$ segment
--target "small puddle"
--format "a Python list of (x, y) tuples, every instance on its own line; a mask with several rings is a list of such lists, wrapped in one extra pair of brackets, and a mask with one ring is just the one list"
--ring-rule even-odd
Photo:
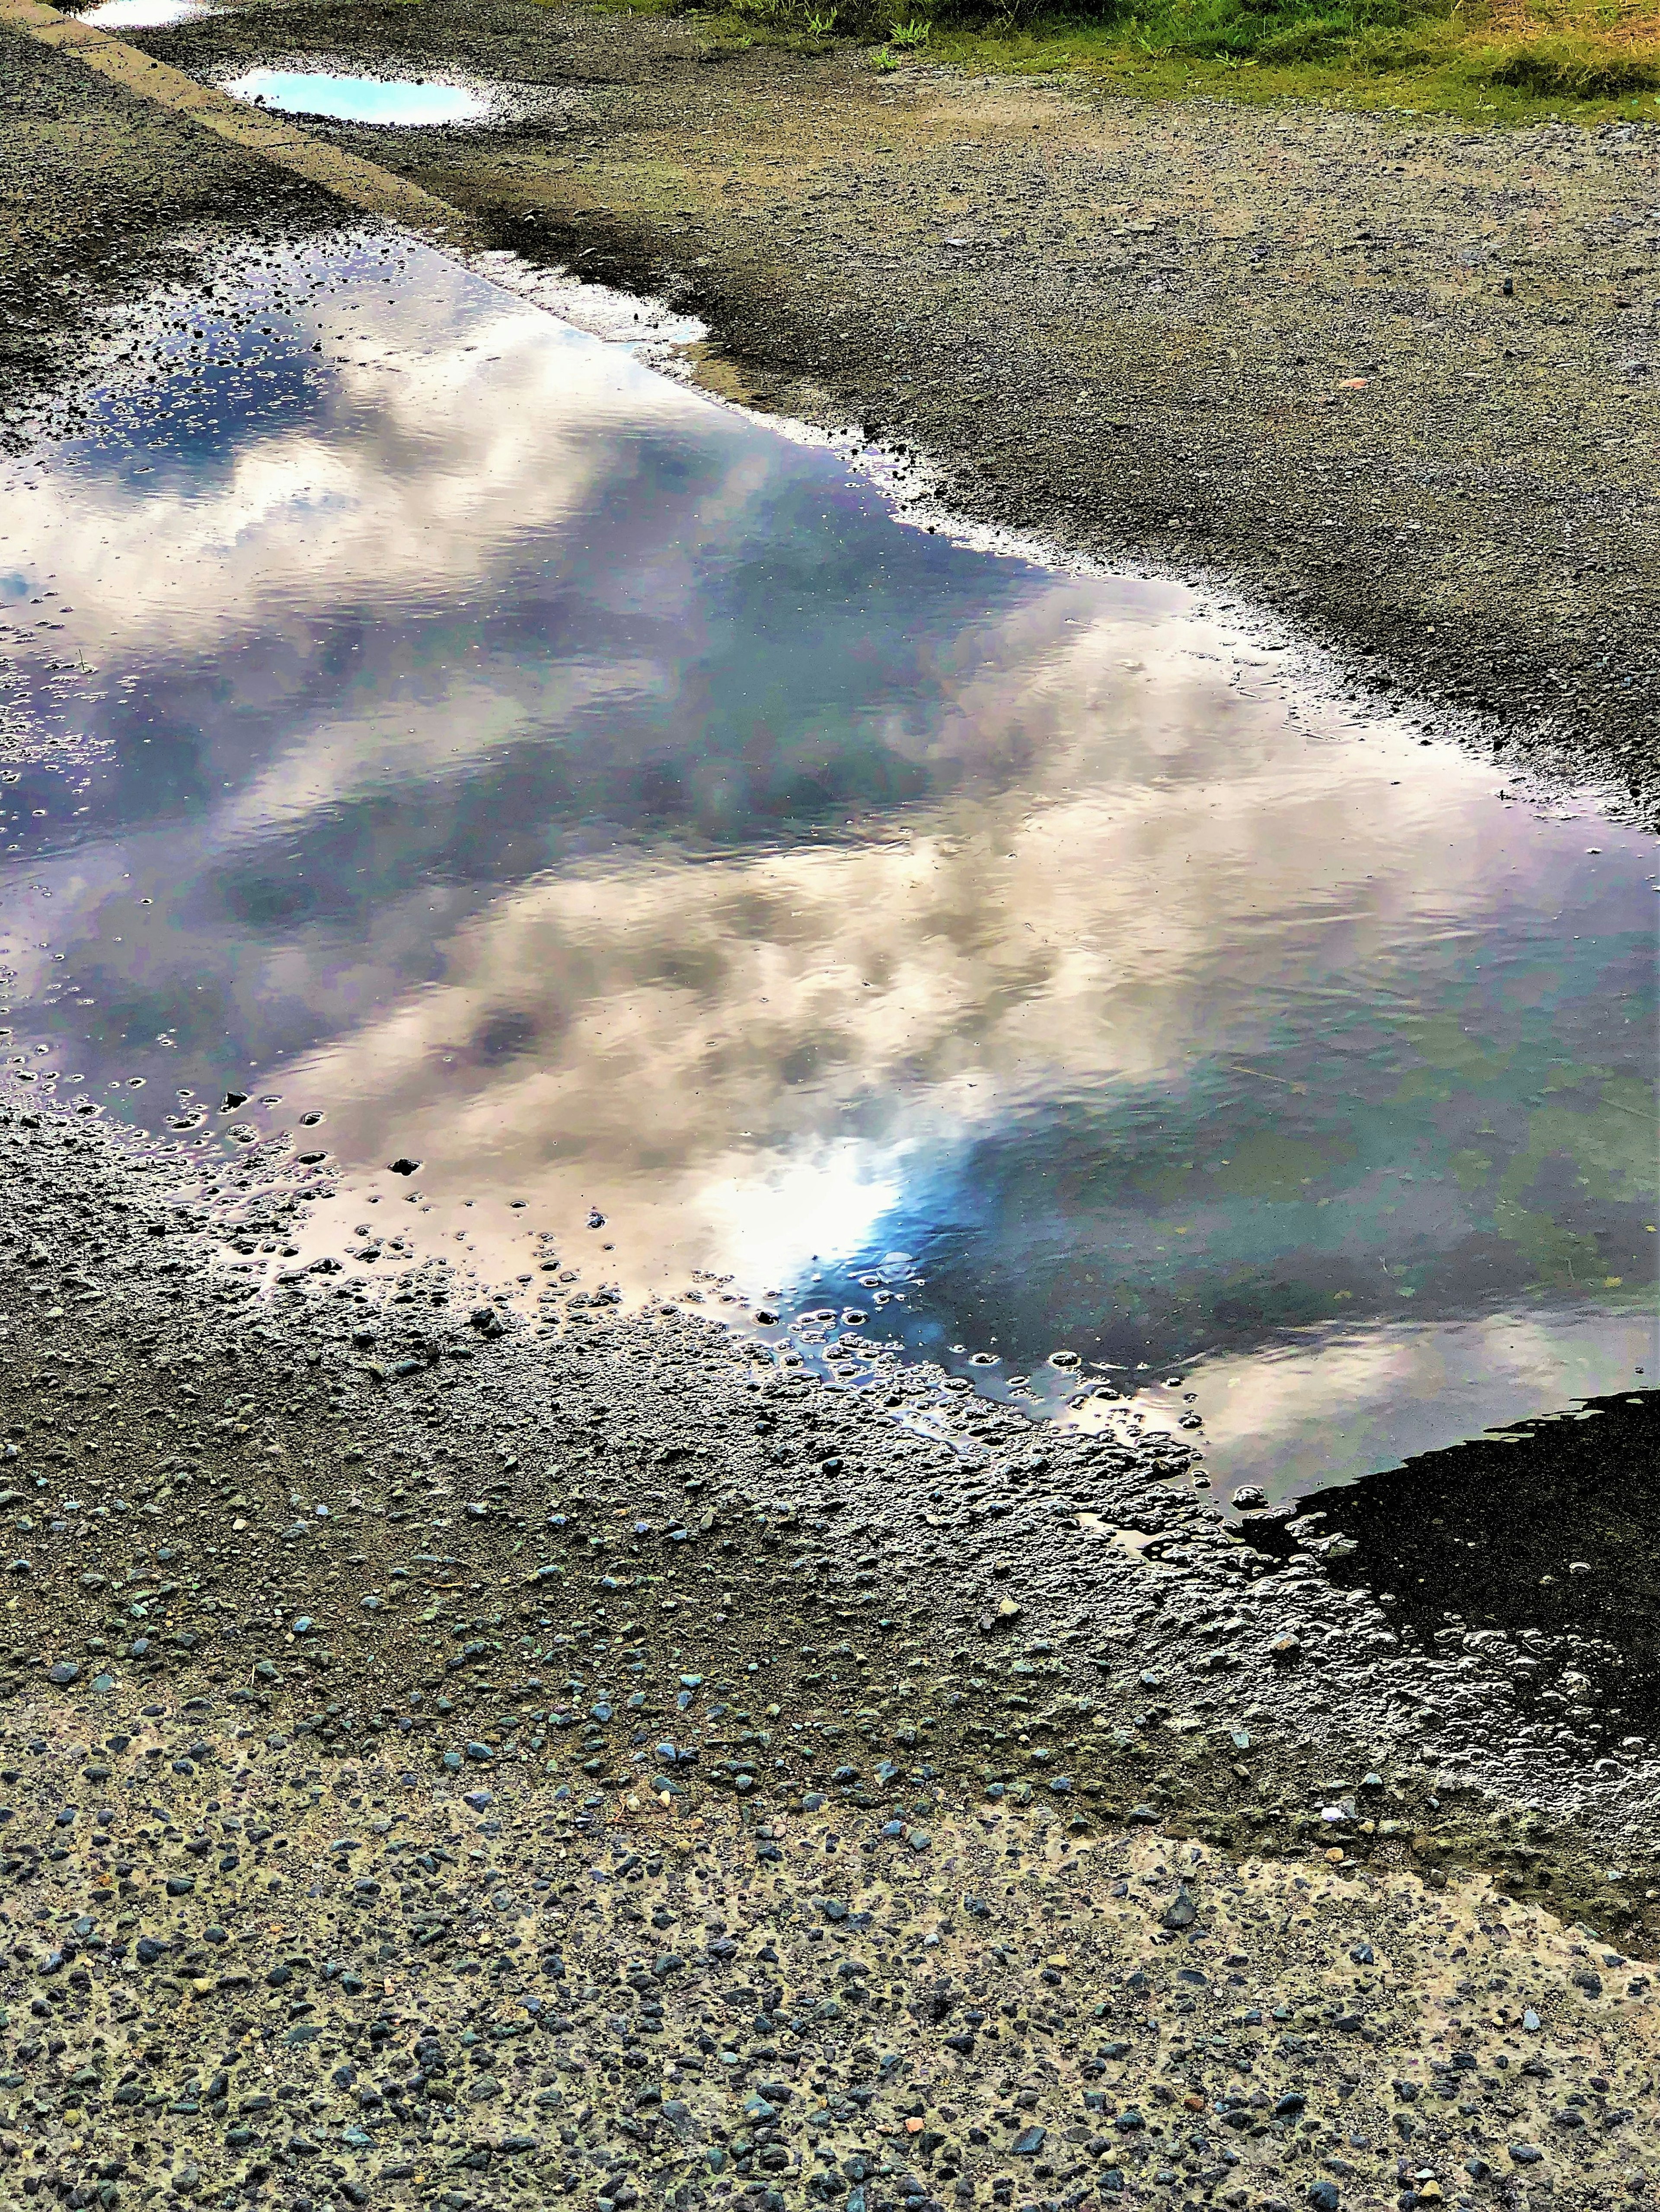
[(76, 21), (108, 31), (163, 28), (202, 19), (221, 11), (216, 0), (96, 0), (96, 4), (73, 12)]
[(255, 67), (227, 83), (223, 88), (234, 97), (276, 111), (332, 120), (392, 126), (435, 126), (475, 121), (489, 114), (490, 104), (483, 95), (465, 86), (437, 81), (389, 80), (331, 72), (306, 72)]
[[(1104, 1428), (1179, 1425), (1225, 1487), (1250, 1480), (1281, 1498), (1654, 1376), (1656, 847), (1584, 807), (1534, 800), (1406, 714), (1369, 720), (1236, 608), (1175, 583), (1067, 574), (907, 526), (842, 453), (748, 421), (425, 247), (345, 241), (282, 257), (157, 307), (162, 345), (109, 362), (82, 435), (5, 462), (0, 570), (0, 948), (12, 1069), (41, 1096), (140, 1121), (206, 1188), (241, 1143), (280, 1133), (343, 1164), (338, 1192), (297, 1253), (255, 1250), (235, 1262), (252, 1286), (331, 1246), (367, 1300), (420, 1297), (419, 1264), (441, 1253), (553, 1323), (569, 1296), (674, 1297), (854, 1382), (885, 1341), (1032, 1410)], [(609, 300), (605, 330), (654, 336), (651, 311)]]

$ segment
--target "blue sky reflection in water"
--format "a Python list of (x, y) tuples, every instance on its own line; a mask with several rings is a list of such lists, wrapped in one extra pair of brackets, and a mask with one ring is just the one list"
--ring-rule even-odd
[(487, 112), (489, 103), (482, 94), (465, 86), (434, 80), (380, 79), (346, 72), (283, 70), (261, 66), (250, 69), (224, 86), (228, 94), (253, 104), (289, 113), (374, 125), (429, 127), (477, 120)]
[(1218, 1474), (1298, 1488), (1654, 1374), (1655, 848), (1630, 830), (1502, 799), (1503, 774), (1402, 726), (1356, 727), (1275, 653), (1176, 586), (1062, 576), (904, 528), (835, 455), (758, 428), (423, 249), (357, 241), (172, 301), (173, 356), (159, 381), (125, 386), (115, 346), (88, 434), (9, 468), (0, 563), (3, 947), (15, 1058), (60, 1097), (82, 1097), (213, 1155), (225, 1086), (253, 1093), (241, 1123), (269, 1133), (312, 1110), (349, 1173), (313, 1241), (349, 1236), (398, 1153), (422, 1160), (420, 1208), (394, 1206), (405, 1244), (520, 1273), (542, 1229), (584, 1279), (678, 1293), (703, 1269), (750, 1298), (772, 1291), (812, 1358), (861, 1326), (1049, 1407), (1094, 1382), (1084, 1421), (1198, 1415)]
[(72, 11), (78, 21), (112, 33), (139, 29), (167, 27), (191, 21), (217, 11), (211, 0), (94, 0), (92, 5)]

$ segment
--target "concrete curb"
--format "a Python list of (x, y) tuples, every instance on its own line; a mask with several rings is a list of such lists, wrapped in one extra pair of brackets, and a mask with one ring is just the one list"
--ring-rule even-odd
[(271, 117), (92, 27), (61, 15), (39, 0), (0, 0), (0, 25), (49, 47), (68, 51), (91, 70), (154, 104), (185, 116), (212, 134), (325, 190), (354, 209), (397, 222), (442, 244), (461, 246), (475, 242), (465, 219), (453, 207), (379, 166), (315, 139), (289, 123)]

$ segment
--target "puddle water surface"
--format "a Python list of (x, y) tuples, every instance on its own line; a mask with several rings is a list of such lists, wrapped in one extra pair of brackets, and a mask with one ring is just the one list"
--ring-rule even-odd
[(95, 5), (73, 11), (75, 20), (109, 32), (166, 27), (196, 21), (220, 11), (216, 0), (95, 0)]
[(489, 113), (489, 102), (482, 94), (464, 86), (442, 82), (390, 80), (329, 72), (304, 72), (255, 66), (226, 84), (224, 89), (234, 97), (275, 110), (327, 119), (380, 125), (431, 126), (476, 121)]
[[(13, 1064), (46, 1094), (140, 1120), (210, 1174), (226, 1146), (286, 1129), (346, 1167), (301, 1260), (331, 1235), (386, 1291), (426, 1253), (519, 1280), (527, 1313), (549, 1292), (686, 1293), (741, 1324), (763, 1299), (762, 1340), (858, 1377), (868, 1340), (898, 1340), (998, 1392), (1085, 1422), (1184, 1420), (1219, 1477), (1286, 1492), (1347, 1477), (1654, 1373), (1655, 849), (1634, 830), (1506, 796), (1502, 772), (1401, 722), (1361, 724), (1280, 653), (1177, 585), (1064, 575), (906, 527), (836, 453), (775, 435), (424, 249), (339, 243), (173, 304), (171, 355), (149, 382), (112, 362), (86, 435), (7, 467), (1, 888)], [(254, 1279), (297, 1264), (275, 1251), (246, 1257)]]

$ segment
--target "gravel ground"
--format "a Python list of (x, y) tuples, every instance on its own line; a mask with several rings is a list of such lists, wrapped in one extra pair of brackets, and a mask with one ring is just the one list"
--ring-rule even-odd
[(368, 1750), (336, 1758), (216, 1698), (137, 1706), (112, 1690), (18, 1713), (30, 1742), (9, 1839), (9, 2022), (0, 2094), (11, 2188), (96, 2201), (494, 2205), (564, 2195), (603, 2206), (837, 2203), (860, 2207), (1081, 2203), (1311, 2207), (1465, 2203), (1590, 2206), (1651, 2201), (1656, 2028), (1647, 1973), (1479, 1883), (1439, 1896), (1412, 1877), (1345, 1867), (1241, 1864), (1148, 1836), (1075, 1839), (1059, 1821), (994, 1811), (904, 1824), (844, 1809), (756, 1820), (735, 1808), (609, 1812), (587, 1828), (522, 1772), (446, 1787)]
[(408, 6), (247, 8), (138, 42), (204, 78), (256, 56), (461, 74), (515, 88), (490, 127), (422, 132), (315, 126), (465, 209), (496, 241), (697, 307), (718, 341), (702, 371), (719, 388), (826, 423), (857, 420), (926, 454), (951, 509), (1110, 560), (1140, 560), (1222, 577), (1341, 647), (1365, 684), (1422, 690), (1436, 729), (1465, 728), (1507, 762), (1602, 777), (1651, 817), (1660, 787), (1654, 728), (1660, 633), (1655, 475), (1657, 128), (1474, 134), (1426, 118), (1091, 98), (1080, 88), (913, 68), (885, 77), (862, 55), (713, 45), (696, 22), (519, 3)]
[(865, 1388), (811, 1380), (691, 1306), (629, 1313), (554, 1277), (533, 1315), (483, 1304), (440, 1263), (380, 1283), (333, 1255), (297, 1267), (282, 1252), (331, 1172), (275, 1140), (188, 1195), (118, 1133), (15, 1105), (0, 1129), (9, 1208), (0, 1249), (7, 1583), (0, 1844), (9, 1850), (0, 2153), (49, 2188), (366, 2202), (362, 2193), (494, 2205), (527, 2188), (782, 2203), (863, 2192), (868, 2212), (913, 2199), (1375, 2206), (1398, 2201), (1607, 2205), (1639, 2177), (1654, 2109), (1645, 1952), (1655, 1934), (1654, 1759), (1576, 1702), (1547, 1730), (1527, 1703), (1548, 1681), (1589, 1698), (1578, 1636), (1535, 1634), (1526, 1679), (1502, 1632), (1399, 1631), (1377, 1595), (1332, 1580), (1353, 1540), (1210, 1504), (1183, 1444), (1057, 1435), (871, 1351)]

